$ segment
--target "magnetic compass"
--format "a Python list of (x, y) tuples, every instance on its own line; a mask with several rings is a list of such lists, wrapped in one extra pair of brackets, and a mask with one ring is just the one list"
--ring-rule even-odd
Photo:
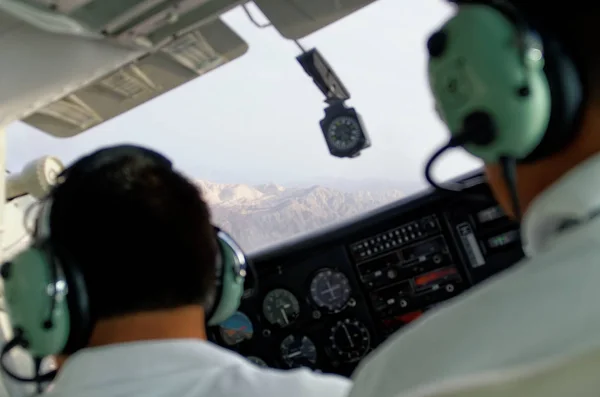
[(357, 119), (346, 116), (340, 116), (331, 121), (326, 132), (326, 138), (331, 147), (343, 152), (351, 151), (360, 145), (360, 140), (362, 137), (362, 130)]
[(367, 135), (360, 116), (353, 108), (346, 107), (342, 101), (331, 104), (325, 111), (325, 117), (320, 123), (326, 142), (330, 152), (333, 156), (350, 158), (358, 156), (362, 150), (370, 147), (370, 141)]

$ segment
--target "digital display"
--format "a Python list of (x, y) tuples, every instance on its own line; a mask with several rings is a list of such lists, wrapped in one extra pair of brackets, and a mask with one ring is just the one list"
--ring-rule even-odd
[(505, 246), (519, 240), (519, 230), (512, 230), (507, 232), (506, 232), (496, 236), (492, 237), (487, 240), (488, 246), (491, 248), (496, 248)]
[(485, 223), (490, 222), (494, 220), (502, 218), (505, 214), (499, 206), (494, 206), (478, 212), (476, 216), (478, 221), (481, 223)]

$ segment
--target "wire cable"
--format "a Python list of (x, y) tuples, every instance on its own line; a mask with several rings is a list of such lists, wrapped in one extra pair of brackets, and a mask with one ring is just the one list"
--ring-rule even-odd
[(436, 150), (426, 163), (425, 170), (425, 177), (428, 183), (433, 187), (438, 190), (451, 193), (457, 193), (465, 189), (462, 185), (452, 182), (443, 186), (434, 180), (432, 173), (433, 165), (441, 156), (443, 154), (450, 149), (460, 146), (467, 142), (467, 137), (464, 133), (451, 138), (446, 144)]
[(467, 134), (460, 134), (453, 137), (444, 145), (436, 150), (426, 163), (424, 175), (427, 182), (435, 189), (443, 193), (455, 195), (460, 194), (462, 197), (471, 199), (477, 201), (487, 201), (488, 199), (487, 195), (477, 193), (467, 192), (467, 189), (472, 186), (464, 183), (460, 183), (452, 182), (442, 185), (433, 179), (432, 171), (434, 163), (448, 150), (457, 147), (462, 146), (470, 140)]
[(500, 158), (500, 164), (505, 182), (507, 186), (511, 200), (513, 215), (515, 219), (520, 223), (522, 216), (520, 205), (520, 201), (518, 193), (517, 184), (516, 167), (517, 161), (511, 157), (506, 157), (504, 156)]

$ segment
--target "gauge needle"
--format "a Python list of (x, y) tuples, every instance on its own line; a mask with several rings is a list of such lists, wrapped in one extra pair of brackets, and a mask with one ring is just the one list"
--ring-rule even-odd
[(284, 308), (281, 308), (280, 310), (282, 314), (283, 318), (285, 322), (285, 324), (288, 324), (289, 322), (287, 315)]
[(288, 354), (288, 358), (292, 358), (298, 356), (302, 354), (300, 351), (298, 351)]
[(328, 288), (324, 291), (327, 292), (332, 296), (330, 297), (335, 298), (335, 293), (334, 291), (340, 287), (338, 286), (331, 286), (330, 282), (328, 280), (326, 283), (327, 287)]
[(342, 326), (347, 337), (349, 341), (351, 347), (354, 347), (354, 344), (351, 336), (346, 326), (344, 325)]

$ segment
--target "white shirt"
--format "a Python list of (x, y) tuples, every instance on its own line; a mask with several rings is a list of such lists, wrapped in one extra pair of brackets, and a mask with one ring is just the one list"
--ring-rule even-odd
[[(522, 223), (522, 234), (528, 259), (432, 311), (391, 338), (362, 363), (354, 376), (354, 385), (349, 397), (441, 397), (576, 397), (598, 396), (600, 392), (600, 215), (590, 219), (590, 215), (600, 209), (600, 154), (571, 171), (543, 193), (532, 203)], [(580, 223), (564, 230), (559, 227), (566, 221)]]
[(81, 350), (70, 358), (61, 370), (48, 397), (234, 397), (346, 397), (351, 384), (350, 380), (339, 376), (318, 374), (306, 369), (285, 371), (258, 367), (240, 355), (204, 341), (182, 339), (154, 342), (137, 342)]

